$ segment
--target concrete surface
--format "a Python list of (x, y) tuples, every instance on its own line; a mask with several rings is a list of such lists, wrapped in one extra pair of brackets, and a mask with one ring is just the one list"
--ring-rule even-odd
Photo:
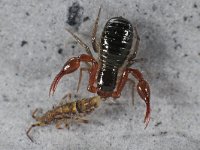
[[(32, 149), (37, 150), (46, 149), (50, 150), (79, 149), (149, 150), (200, 150), (200, 80), (200, 2), (196, 0), (185, 1), (179, 0), (153, 0), (149, 1), (145, 0), (118, 0), (112, 1), (104, 0), (100, 1), (96, 0), (79, 0), (75, 1), (61, 0), (36, 0), (32, 1), (20, 0), (0, 0), (0, 83), (1, 92), (0, 99), (0, 150), (25, 149)], [(116, 103), (106, 102), (99, 109), (89, 116), (90, 120), (90, 124), (73, 125), (69, 129), (58, 130), (52, 125), (45, 127), (36, 128), (30, 133), (36, 143), (32, 143), (27, 137), (25, 132), (30, 125), (35, 120), (31, 118), (31, 112), (36, 108), (41, 108), (45, 111), (49, 109), (54, 105), (59, 103), (58, 99), (67, 92), (75, 93), (79, 73), (77, 72), (66, 77), (61, 81), (53, 98), (48, 98), (48, 93), (49, 87), (54, 77), (62, 67), (66, 60), (85, 52), (74, 40), (69, 34), (65, 32), (65, 27), (76, 33), (87, 43), (91, 46), (90, 38), (92, 27), (100, 5), (102, 5), (102, 12), (100, 20), (98, 37), (99, 37), (103, 27), (108, 19), (114, 16), (123, 16), (130, 20), (133, 24), (138, 26), (139, 33), (141, 37), (141, 43), (139, 51), (138, 58), (144, 57), (148, 59), (148, 63), (139, 63), (132, 67), (141, 69), (151, 86), (152, 119), (147, 129), (145, 131), (143, 122), (145, 106), (135, 91), (135, 104), (133, 109), (131, 102), (131, 94), (130, 85), (126, 86), (121, 97)], [(83, 96), (88, 97), (92, 95), (86, 89), (88, 76), (84, 74), (84, 79), (79, 94)], [(69, 8), (75, 3), (71, 13), (71, 20), (69, 20)], [(77, 16), (73, 21), (73, 15)]]

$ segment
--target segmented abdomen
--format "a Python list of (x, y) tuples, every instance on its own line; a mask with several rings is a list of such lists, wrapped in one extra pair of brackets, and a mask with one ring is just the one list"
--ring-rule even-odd
[(130, 22), (127, 20), (121, 17), (114, 17), (116, 18), (111, 18), (106, 24), (102, 33), (101, 41), (100, 60), (103, 64), (103, 65), (115, 67), (119, 68), (124, 62), (130, 52), (131, 46), (132, 46), (133, 34), (133, 28)]
[(102, 33), (101, 42), (101, 46), (99, 58), (101, 65), (98, 76), (97, 81), (98, 79), (98, 83), (97, 85), (100, 91), (112, 92), (114, 89), (116, 85), (118, 70), (124, 63), (128, 55), (129, 55), (132, 44), (133, 38), (133, 28), (130, 22), (127, 20), (121, 17), (114, 17), (109, 20), (106, 24)]

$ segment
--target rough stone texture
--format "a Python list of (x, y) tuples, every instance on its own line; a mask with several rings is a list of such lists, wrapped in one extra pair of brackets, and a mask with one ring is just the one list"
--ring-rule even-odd
[[(185, 1), (179, 0), (170, 0), (166, 1), (156, 0), (118, 0), (112, 1), (104, 0), (100, 1), (94, 0), (79, 0), (75, 1), (61, 0), (36, 0), (32, 1), (20, 0), (0, 0), (0, 79), (1, 83), (0, 108), (0, 150), (23, 149), (46, 149), (50, 150), (57, 149), (109, 149), (120, 150), (124, 149), (131, 150), (170, 150), (200, 150), (200, 93), (199, 89), (200, 85), (200, 2), (196, 0)], [(72, 124), (69, 129), (58, 130), (52, 125), (45, 127), (36, 128), (30, 133), (36, 143), (32, 143), (27, 137), (25, 133), (30, 124), (34, 122), (31, 116), (31, 111), (38, 107), (43, 108), (45, 112), (54, 105), (59, 103), (58, 99), (66, 93), (69, 92), (75, 93), (79, 72), (74, 73), (66, 77), (61, 81), (53, 98), (48, 98), (48, 92), (50, 84), (56, 74), (61, 68), (66, 60), (73, 56), (77, 56), (81, 53), (86, 53), (65, 30), (65, 27), (76, 33), (87, 43), (91, 46), (90, 38), (93, 24), (100, 5), (102, 5), (102, 12), (100, 20), (98, 36), (99, 37), (103, 27), (108, 19), (115, 16), (124, 16), (134, 24), (132, 25), (137, 25), (141, 39), (141, 43), (138, 58), (144, 57), (148, 59), (147, 63), (135, 64), (135, 67), (143, 71), (145, 78), (149, 81), (151, 88), (152, 120), (145, 131), (143, 121), (145, 106), (135, 91), (135, 104), (133, 109), (131, 102), (131, 86), (127, 85), (124, 90), (121, 97), (116, 103), (104, 102), (100, 108), (88, 117), (90, 118), (90, 124)], [(83, 97), (88, 97), (93, 95), (86, 91), (88, 76), (84, 75), (83, 80), (79, 94)], [(69, 17), (68, 11), (71, 6), (75, 7), (70, 11), (75, 14)], [(74, 21), (69, 24), (69, 18)]]

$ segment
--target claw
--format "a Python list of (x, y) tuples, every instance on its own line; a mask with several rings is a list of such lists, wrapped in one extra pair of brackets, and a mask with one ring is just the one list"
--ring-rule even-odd
[(57, 74), (53, 81), (50, 87), (49, 94), (49, 98), (51, 95), (51, 91), (53, 96), (56, 89), (57, 85), (61, 78), (65, 75), (63, 70), (62, 69), (58, 75)]
[(146, 82), (148, 81), (142, 80), (140, 81), (139, 82), (137, 86), (137, 89), (138, 93), (143, 100), (145, 101), (146, 105), (146, 114), (144, 119), (145, 127), (145, 129), (148, 125), (150, 120), (150, 114), (151, 110), (150, 105), (150, 91), (149, 84)]
[(144, 117), (145, 129), (146, 129), (150, 121), (150, 114), (151, 112), (150, 105), (147, 105), (147, 108), (145, 118)]
[(78, 57), (74, 57), (72, 58), (66, 62), (61, 71), (57, 74), (52, 83), (50, 87), (49, 94), (50, 97), (52, 91), (52, 95), (53, 95), (56, 89), (57, 85), (61, 78), (65, 75), (73, 72), (78, 69), (80, 65), (80, 61)]

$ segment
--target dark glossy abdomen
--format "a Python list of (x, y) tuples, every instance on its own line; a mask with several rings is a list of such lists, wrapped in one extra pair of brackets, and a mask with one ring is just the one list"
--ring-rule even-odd
[(130, 22), (127, 20), (121, 17), (114, 17), (116, 18), (111, 18), (106, 24), (102, 33), (101, 40), (101, 46), (99, 58), (101, 65), (98, 76), (98, 85), (97, 85), (100, 90), (109, 92), (113, 91), (116, 85), (117, 76), (118, 70), (124, 63), (130, 51), (132, 45), (133, 37), (133, 28)]

